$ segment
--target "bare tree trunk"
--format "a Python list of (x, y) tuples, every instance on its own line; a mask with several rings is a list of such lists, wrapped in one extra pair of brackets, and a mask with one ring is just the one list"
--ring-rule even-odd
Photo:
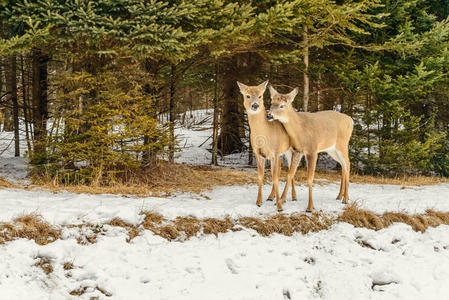
[(317, 90), (317, 111), (321, 111), (322, 110), (321, 103), (321, 86), (322, 76), (321, 71), (318, 75)]
[[(0, 57), (0, 101), (4, 100), (3, 99), (4, 92), (3, 87), (3, 66), (1, 56)], [(3, 118), (3, 110), (1, 106), (0, 107), (0, 130), (1, 130)], [(0, 103), (1, 105), (1, 101)]]
[(10, 67), (11, 71), (10, 73), (11, 93), (11, 100), (13, 107), (13, 119), (14, 131), (15, 151), (15, 157), (20, 157), (20, 148), (19, 125), (19, 109), (17, 93), (17, 65), (16, 56), (12, 55), (10, 58)]
[(237, 152), (241, 152), (244, 147), (244, 143), (242, 142), (243, 134), (243, 115), (239, 106), (241, 98), (236, 82), (239, 79), (238, 76), (242, 77), (242, 72), (240, 72), (243, 67), (239, 69), (239, 59), (246, 59), (243, 57), (234, 56), (226, 61), (223, 65), (222, 73), (223, 75), (222, 79), (223, 89), (223, 103), (222, 107), (223, 109), (221, 117), (221, 128), (219, 138), (219, 143), (218, 147), (222, 150), (221, 155), (225, 155)]
[(26, 137), (28, 152), (31, 152), (31, 148), (30, 137), (28, 126), (29, 122), (28, 113), (27, 84), (26, 86), (25, 81), (24, 62), (23, 55), (21, 55), (20, 58), (21, 68), (20, 73), (21, 71), (22, 90), (23, 104), (23, 109), (24, 121)]
[(175, 98), (174, 100), (175, 92), (175, 74), (176, 68), (172, 63), (171, 67), (170, 78), (170, 84), (169, 105), (169, 136), (170, 140), (169, 149), (169, 161), (173, 163), (174, 162), (175, 140), (174, 132), (175, 120)]
[[(16, 89), (16, 82), (15, 67), (15, 63), (13, 66), (13, 59), (9, 56), (5, 65), (5, 80), (7, 97), (6, 98), (6, 102), (4, 102), (3, 117), (4, 115), (4, 126), (3, 131), (13, 131), (14, 129), (13, 108), (12, 110), (14, 98), (13, 94)], [(15, 94), (17, 96), (17, 90)]]
[(304, 37), (304, 56), (303, 60), (305, 68), (304, 70), (303, 81), (304, 81), (303, 88), (303, 111), (306, 112), (308, 111), (309, 95), (309, 73), (308, 75), (309, 69), (309, 56), (308, 35), (308, 30), (307, 25), (304, 25), (303, 29), (304, 33), (302, 34), (304, 34), (303, 39)]
[(47, 55), (36, 49), (34, 49), (32, 55), (32, 65), (33, 73), (32, 88), (34, 135), (34, 158), (36, 163), (41, 163), (45, 158), (46, 149), (47, 127), (46, 129), (48, 114), (48, 104), (47, 91), (48, 87), (47, 76), (48, 61), (49, 59)]
[(219, 67), (217, 61), (215, 64), (215, 75), (214, 86), (213, 113), (213, 137), (212, 158), (212, 162), (210, 162), (214, 165), (218, 165), (218, 91), (217, 93), (218, 85), (218, 75)]

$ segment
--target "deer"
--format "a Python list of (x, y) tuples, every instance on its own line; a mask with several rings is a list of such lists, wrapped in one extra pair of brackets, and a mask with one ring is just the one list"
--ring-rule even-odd
[(298, 93), (297, 87), (288, 94), (279, 94), (270, 84), (271, 104), (270, 109), (267, 115), (269, 121), (279, 121), (283, 126), (290, 138), (293, 150), (301, 153), (305, 156), (307, 164), (308, 204), (306, 212), (311, 213), (314, 208), (312, 197), (312, 188), (318, 153), (325, 152), (341, 165), (341, 181), (340, 190), (336, 200), (343, 200), (344, 205), (348, 203), (348, 191), (350, 170), (349, 149), (349, 142), (352, 134), (353, 126), (353, 121), (351, 117), (340, 112), (328, 110), (313, 113), (303, 112), (297, 112), (291, 104)]
[(256, 158), (258, 173), (258, 192), (256, 205), (260, 207), (262, 203), (262, 188), (264, 176), (265, 160), (271, 160), (272, 189), (267, 201), (272, 201), (276, 196), (276, 204), (278, 211), (282, 211), (282, 205), (285, 201), (287, 194), (289, 183), (292, 187), (292, 201), (296, 201), (296, 192), (294, 186), (294, 177), (298, 165), (301, 159), (301, 155), (296, 152), (292, 153), (289, 163), (289, 168), (286, 185), (280, 199), (278, 184), (280, 175), (281, 165), (280, 157), (282, 154), (291, 153), (291, 148), (290, 138), (281, 123), (268, 121), (266, 111), (264, 107), (263, 96), (267, 86), (268, 80), (257, 86), (248, 86), (237, 81), (237, 84), (243, 96), (243, 104), (248, 116), (248, 121), (250, 129), (250, 136), (251, 146)]

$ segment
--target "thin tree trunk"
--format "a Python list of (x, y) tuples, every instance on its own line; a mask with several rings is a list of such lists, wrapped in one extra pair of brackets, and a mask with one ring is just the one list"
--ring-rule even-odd
[[(2, 60), (0, 56), (0, 97), (4, 94), (3, 85), (3, 69)], [(0, 105), (0, 130), (2, 129), (3, 111), (2, 107)], [(0, 98), (0, 102), (1, 101), (4, 99)]]
[[(3, 110), (4, 122), (4, 126), (3, 131), (13, 131), (14, 129), (13, 108), (12, 110), (13, 105), (14, 91), (18, 87), (16, 86), (15, 63), (13, 66), (13, 60), (11, 57), (7, 57), (5, 65), (5, 78), (6, 90), (7, 94), (5, 106)], [(14, 94), (17, 95), (17, 92)]]
[(219, 67), (217, 61), (215, 64), (215, 73), (214, 88), (213, 109), (213, 137), (212, 158), (212, 162), (210, 162), (214, 165), (218, 165), (218, 91), (217, 93), (218, 87), (218, 75)]
[(309, 69), (309, 56), (308, 35), (308, 30), (307, 25), (304, 25), (303, 30), (304, 30), (303, 35), (304, 33), (303, 39), (304, 37), (304, 56), (303, 60), (305, 68), (304, 70), (303, 81), (303, 111), (306, 112), (308, 111), (309, 95), (309, 73), (308, 75)]
[(29, 122), (28, 114), (27, 85), (26, 86), (25, 81), (24, 62), (23, 55), (21, 55), (20, 58), (21, 68), (20, 73), (21, 71), (22, 90), (23, 104), (23, 110), (24, 120), (26, 139), (28, 151), (29, 152), (31, 152), (31, 148), (30, 137), (28, 126)]
[(19, 125), (19, 109), (17, 93), (17, 65), (16, 56), (12, 55), (10, 58), (10, 67), (11, 71), (10, 73), (11, 93), (11, 100), (13, 107), (13, 119), (14, 131), (15, 151), (15, 157), (20, 157), (20, 148)]
[(169, 136), (170, 140), (169, 149), (169, 161), (173, 163), (174, 161), (175, 142), (174, 129), (175, 123), (174, 125), (175, 119), (175, 98), (174, 100), (175, 92), (175, 74), (176, 68), (173, 64), (171, 65), (170, 82), (169, 107)]
[(322, 110), (321, 103), (321, 83), (322, 77), (321, 73), (318, 74), (317, 91), (317, 111), (321, 111)]
[(47, 91), (48, 87), (47, 76), (47, 66), (49, 58), (39, 50), (34, 49), (32, 56), (33, 82), (32, 81), (33, 89), (32, 87), (33, 109), (34, 135), (34, 158), (36, 163), (41, 163), (45, 160), (47, 131), (48, 104)]

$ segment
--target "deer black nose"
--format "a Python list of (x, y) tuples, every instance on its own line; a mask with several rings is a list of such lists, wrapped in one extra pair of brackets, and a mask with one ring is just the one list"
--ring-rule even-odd
[(272, 121), (273, 119), (273, 115), (270, 113), (268, 113), (267, 116), (267, 120)]
[(257, 110), (259, 108), (259, 104), (255, 103), (254, 104), (253, 102), (252, 107), (253, 110)]

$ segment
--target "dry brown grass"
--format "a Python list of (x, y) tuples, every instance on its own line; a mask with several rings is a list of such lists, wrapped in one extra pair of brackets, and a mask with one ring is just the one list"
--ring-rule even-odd
[(5, 179), (1, 177), (0, 178), (0, 188), (15, 188), (16, 186), (10, 182)]
[(244, 217), (239, 219), (238, 223), (244, 227), (253, 229), (263, 236), (268, 236), (274, 233), (282, 234), (290, 237), (293, 233), (298, 232), (305, 234), (309, 232), (314, 232), (327, 229), (334, 223), (335, 217), (322, 212), (315, 212), (310, 215), (297, 213), (297, 214), (286, 215), (282, 214), (275, 215), (264, 219), (249, 217)]
[(61, 185), (52, 180), (45, 180), (41, 178), (33, 178), (33, 183), (45, 189), (57, 192), (62, 191), (67, 191), (77, 193), (102, 194), (124, 194), (140, 196), (166, 196), (176, 192), (191, 192), (199, 194), (204, 191), (209, 190), (216, 186), (224, 186), (228, 185), (256, 183), (257, 177), (254, 173), (242, 171), (214, 168), (207, 166), (192, 166), (180, 164), (175, 164), (163, 163), (138, 173), (127, 177), (125, 181), (117, 181), (104, 185)]
[[(414, 175), (393, 177), (377, 176), (351, 174), (350, 178), (350, 182), (354, 183), (365, 184), (388, 184), (406, 186), (413, 186), (434, 185), (442, 183), (449, 183), (449, 178), (433, 176)], [(324, 179), (333, 182), (340, 182), (341, 178), (341, 173), (332, 171), (316, 171), (315, 175), (315, 179)], [(299, 168), (294, 179), (299, 183), (305, 183), (307, 179), (307, 171), (303, 168)], [(282, 171), (282, 178), (286, 178), (286, 171)], [(319, 184), (321, 182), (315, 182)]]
[[(105, 184), (77, 185), (63, 185), (54, 180), (42, 178), (35, 176), (31, 178), (33, 185), (55, 192), (66, 191), (77, 193), (134, 195), (143, 197), (150, 195), (164, 197), (176, 192), (194, 192), (206, 198), (209, 198), (201, 193), (217, 186), (252, 184), (257, 183), (257, 175), (255, 170), (235, 170), (220, 168), (213, 168), (209, 166), (192, 166), (181, 164), (174, 164), (162, 162), (156, 165), (139, 172), (125, 173), (119, 178)], [(433, 185), (443, 183), (449, 183), (449, 178), (416, 175), (395, 177), (383, 177), (352, 174), (349, 180), (354, 183), (377, 184), (387, 184), (400, 185), (404, 187), (411, 186)], [(340, 171), (318, 171), (314, 174), (316, 179), (323, 179), (332, 182), (340, 182)], [(306, 172), (305, 168), (299, 168), (295, 176), (297, 184), (304, 184), (306, 180)], [(6, 180), (0, 178), (0, 188), (17, 187)], [(271, 179), (269, 170), (266, 169), (265, 183)], [(286, 170), (282, 170), (281, 180), (285, 180), (287, 174)], [(314, 182), (321, 185), (323, 181)]]
[[(156, 235), (160, 236), (170, 241), (184, 241), (197, 236), (223, 233), (231, 231), (237, 231), (245, 228), (253, 230), (262, 236), (269, 236), (273, 234), (279, 234), (290, 236), (297, 232), (304, 234), (329, 229), (334, 223), (343, 222), (356, 226), (375, 230), (379, 230), (387, 227), (394, 223), (404, 223), (410, 225), (414, 231), (424, 232), (430, 227), (434, 227), (444, 224), (449, 225), (449, 212), (441, 212), (429, 210), (422, 214), (409, 214), (397, 212), (386, 212), (380, 215), (359, 208), (356, 203), (346, 207), (340, 215), (335, 215), (322, 212), (315, 212), (311, 214), (297, 213), (288, 215), (284, 214), (278, 214), (261, 218), (251, 217), (242, 217), (234, 220), (228, 217), (223, 219), (213, 218), (200, 219), (193, 217), (178, 217), (173, 220), (166, 219), (161, 215), (154, 212), (142, 212), (145, 217), (143, 222), (138, 227), (117, 218), (105, 224), (112, 226), (125, 228), (128, 232), (128, 242), (140, 234), (143, 229), (150, 230)], [(39, 215), (26, 215), (14, 220), (10, 223), (0, 223), (0, 244), (19, 238), (31, 239), (42, 246), (60, 238), (60, 230), (43, 221)], [(88, 230), (77, 239), (80, 244), (91, 244), (96, 242), (98, 234), (104, 234), (103, 224), (83, 224), (79, 225), (65, 225), (61, 227), (75, 227)], [(66, 263), (63, 268), (67, 270), (73, 268), (73, 264)], [(44, 260), (39, 266), (49, 265)], [(360, 241), (362, 246), (369, 246)]]
[(43, 270), (46, 275), (48, 275), (53, 272), (53, 268), (51, 259), (44, 257), (36, 257), (38, 258), (38, 262), (36, 262), (34, 266), (39, 267)]
[(28, 239), (33, 240), (40, 245), (44, 245), (52, 242), (60, 238), (61, 233), (60, 229), (53, 226), (42, 220), (41, 216), (33, 214), (28, 214), (15, 219), (10, 223), (0, 223), (0, 244), (19, 238), (24, 238)]
[[(179, 164), (168, 165), (163, 168), (147, 170), (148, 174), (142, 173), (142, 178), (138, 179), (132, 179), (126, 183), (116, 182), (111, 183), (105, 186), (97, 185), (60, 185), (53, 181), (34, 180), (33, 183), (44, 189), (55, 192), (66, 191), (77, 193), (100, 194), (113, 194), (132, 195), (143, 197), (150, 195), (158, 197), (165, 197), (177, 192), (191, 192), (199, 194), (203, 197), (209, 198), (201, 193), (217, 186), (252, 184), (256, 184), (258, 175), (254, 172), (212, 168), (205, 166), (191, 166)], [(419, 175), (396, 177), (394, 178), (352, 174), (349, 182), (363, 184), (386, 184), (399, 185), (403, 187), (412, 186), (434, 185), (442, 183), (449, 183), (449, 178), (424, 176)], [(317, 171), (315, 175), (315, 179), (323, 179), (330, 182), (340, 183), (340, 172)], [(296, 184), (305, 184), (307, 175), (305, 170), (301, 167), (295, 176)], [(269, 182), (270, 178), (269, 171), (266, 171), (265, 182)], [(281, 180), (285, 180), (287, 171), (283, 170), (281, 176)], [(16, 187), (6, 181), (4, 187)], [(315, 181), (315, 184), (323, 185), (325, 182), (321, 181)], [(0, 188), (3, 186), (0, 181)]]
[(63, 265), (63, 269), (67, 271), (70, 270), (71, 270), (75, 267), (74, 266), (73, 262), (65, 262)]
[(118, 218), (115, 218), (109, 222), (108, 225), (115, 226), (123, 227), (124, 228), (128, 231), (128, 237), (127, 242), (129, 242), (133, 239), (140, 234), (141, 230), (138, 227), (128, 223)]
[(346, 208), (342, 214), (338, 216), (337, 221), (344, 222), (354, 225), (356, 227), (364, 227), (370, 229), (379, 230), (387, 227), (394, 223), (404, 223), (409, 225), (416, 231), (425, 232), (428, 227), (435, 227), (442, 224), (449, 225), (449, 212), (437, 212), (432, 210), (428, 210), (423, 214), (409, 214), (398, 212), (386, 212), (381, 215), (378, 215), (366, 210), (359, 209), (355, 203)]

